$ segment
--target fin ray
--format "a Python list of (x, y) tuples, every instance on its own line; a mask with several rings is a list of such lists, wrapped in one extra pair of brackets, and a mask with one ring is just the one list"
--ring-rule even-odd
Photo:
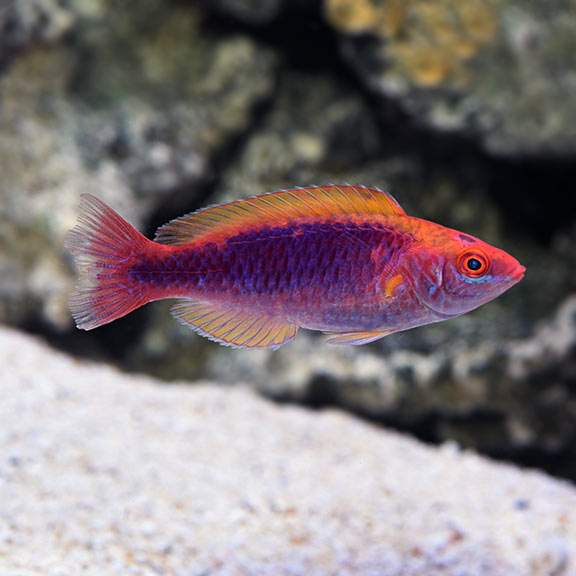
[(65, 246), (71, 253), (80, 272), (80, 277), (76, 291), (69, 296), (69, 307), (78, 329), (89, 330), (118, 319), (148, 302), (146, 295), (138, 282), (129, 276), (130, 262), (134, 255), (146, 249), (151, 243), (131, 225), (101, 200), (89, 194), (82, 194), (77, 225), (66, 235)]
[(334, 345), (360, 345), (369, 343), (384, 337), (394, 332), (394, 330), (388, 330), (386, 331), (375, 331), (353, 332), (334, 332), (326, 333), (329, 337), (327, 342)]
[(181, 300), (172, 306), (172, 314), (177, 320), (196, 331), (200, 334), (222, 344), (237, 348), (276, 348), (293, 339), (297, 331), (297, 327), (281, 319), (265, 314), (256, 313), (252, 310), (240, 310), (220, 304), (190, 300)]

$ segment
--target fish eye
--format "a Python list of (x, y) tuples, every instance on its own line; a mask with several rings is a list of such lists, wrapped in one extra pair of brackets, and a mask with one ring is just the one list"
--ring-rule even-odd
[(483, 276), (488, 272), (489, 264), (489, 260), (488, 256), (478, 249), (468, 249), (461, 253), (458, 259), (458, 270), (467, 277), (474, 278), (479, 278)]

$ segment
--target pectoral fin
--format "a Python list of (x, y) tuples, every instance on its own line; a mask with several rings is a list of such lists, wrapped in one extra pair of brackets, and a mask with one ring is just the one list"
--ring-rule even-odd
[(393, 330), (383, 331), (347, 332), (337, 333), (326, 333), (330, 336), (327, 341), (328, 343), (336, 345), (360, 345), (372, 342), (386, 336), (394, 332)]

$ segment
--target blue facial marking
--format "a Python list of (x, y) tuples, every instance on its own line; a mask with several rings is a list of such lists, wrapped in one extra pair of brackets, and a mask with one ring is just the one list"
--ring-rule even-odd
[(475, 284), (488, 282), (494, 279), (494, 275), (487, 274), (487, 275), (477, 278), (471, 278), (467, 276), (463, 275), (460, 275), (461, 279), (471, 284)]

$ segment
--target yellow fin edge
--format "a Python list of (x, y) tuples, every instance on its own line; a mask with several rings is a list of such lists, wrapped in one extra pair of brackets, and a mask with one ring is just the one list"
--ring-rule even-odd
[(293, 339), (298, 328), (282, 319), (250, 310), (239, 310), (229, 306), (192, 300), (181, 300), (172, 306), (171, 313), (180, 322), (206, 337), (221, 344), (237, 348), (277, 348)]

